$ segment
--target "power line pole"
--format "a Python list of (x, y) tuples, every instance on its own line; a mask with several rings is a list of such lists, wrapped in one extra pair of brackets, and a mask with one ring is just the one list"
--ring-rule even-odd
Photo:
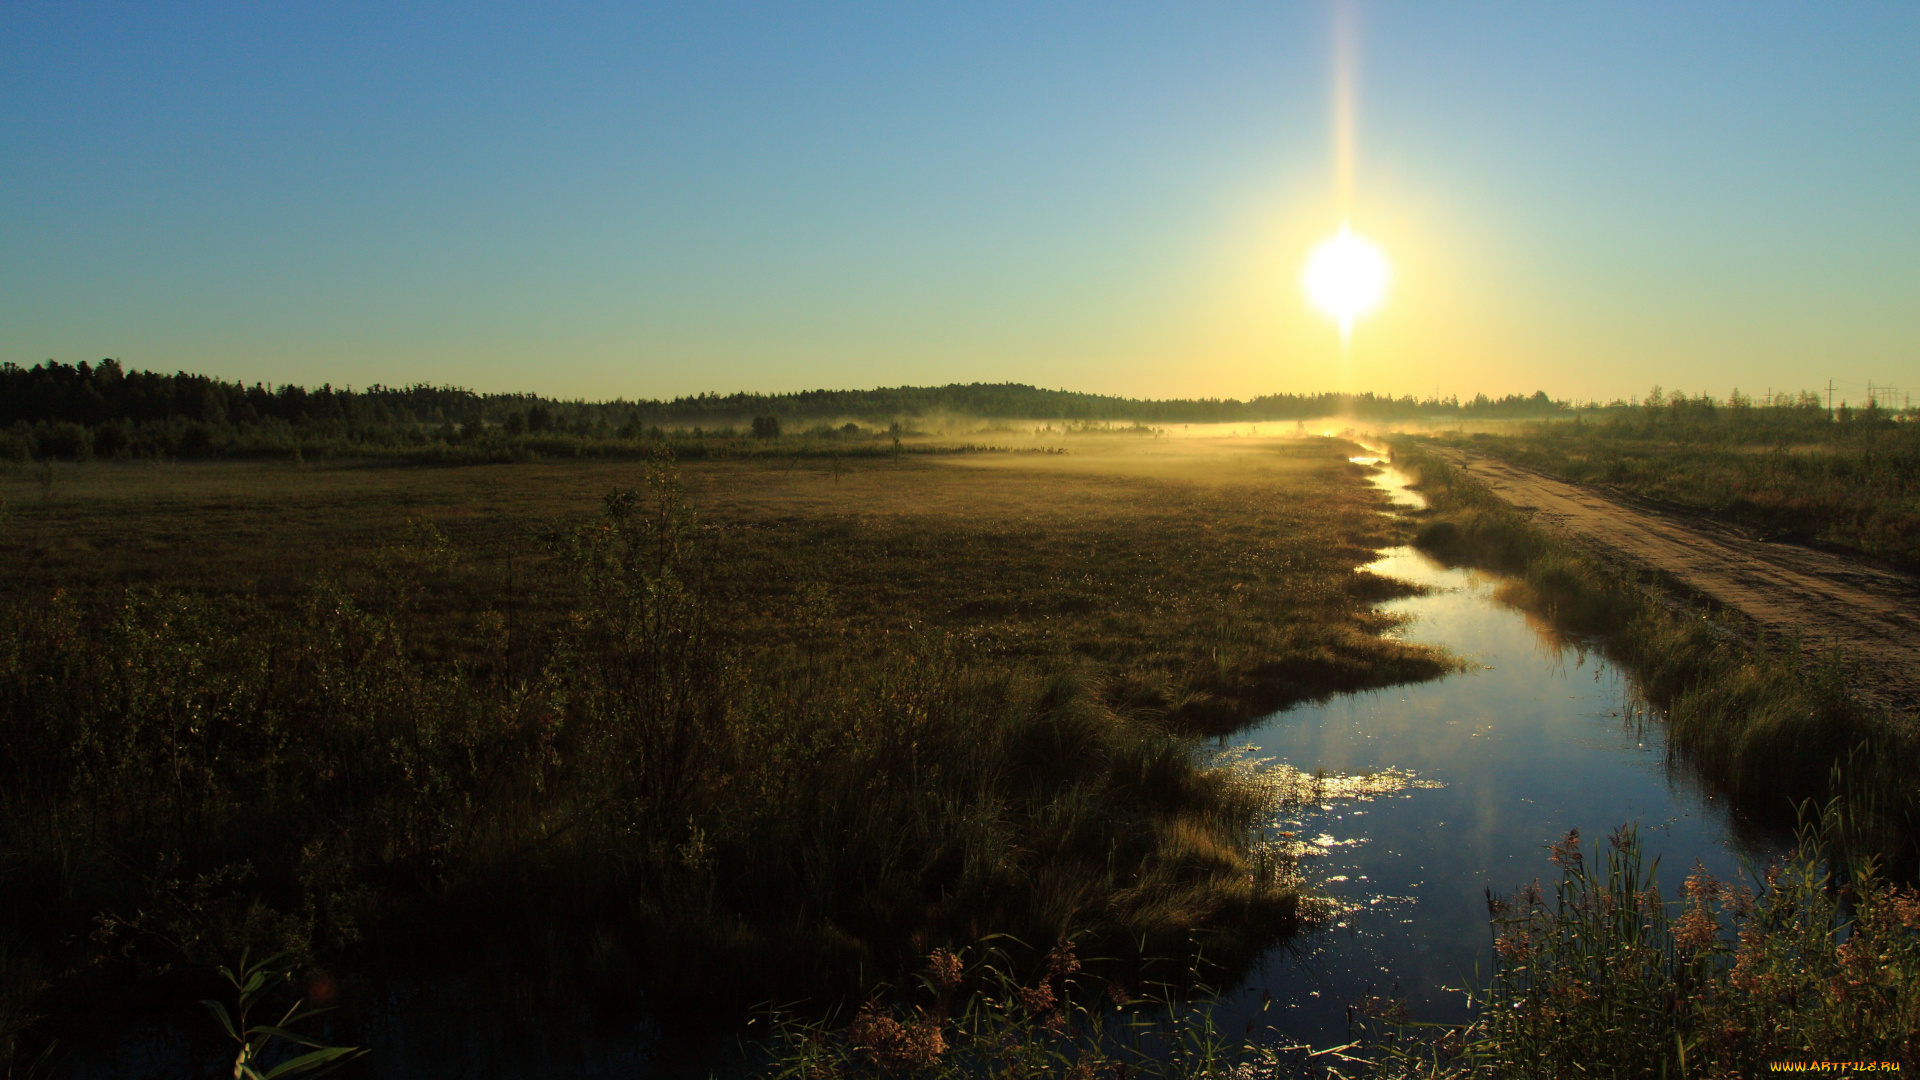
[(1834, 418), (1833, 413), (1833, 404), (1832, 400), (1835, 387), (1831, 378), (1830, 379), (1827, 388), (1828, 406), (1830, 422)]

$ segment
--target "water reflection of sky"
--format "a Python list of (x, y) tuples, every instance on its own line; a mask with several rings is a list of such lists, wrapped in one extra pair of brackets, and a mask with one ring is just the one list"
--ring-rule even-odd
[[(1274, 999), (1262, 1018), (1289, 1036), (1321, 1046), (1345, 1040), (1347, 1006), (1367, 992), (1402, 997), (1417, 1020), (1466, 1019), (1465, 988), (1484, 983), (1491, 953), (1484, 892), (1509, 893), (1537, 877), (1553, 880), (1544, 847), (1576, 826), (1590, 843), (1624, 822), (1639, 822), (1646, 850), (1661, 857), (1661, 879), (1669, 894), (1696, 859), (1723, 877), (1739, 872), (1741, 854), (1761, 855), (1733, 836), (1727, 806), (1669, 764), (1660, 727), (1633, 723), (1632, 690), (1622, 670), (1595, 653), (1557, 647), (1493, 597), (1496, 578), (1443, 567), (1411, 548), (1395, 548), (1370, 567), (1376, 573), (1428, 586), (1434, 592), (1382, 605), (1411, 619), (1400, 632), (1407, 640), (1437, 644), (1471, 662), (1468, 671), (1438, 681), (1354, 695), (1279, 713), (1234, 737), (1258, 754), (1305, 769), (1351, 772), (1397, 766), (1444, 787), (1411, 789), (1367, 802), (1331, 802), (1281, 822), (1282, 830), (1338, 841), (1302, 864), (1309, 878), (1344, 908), (1332, 925), (1272, 952), (1222, 1004), (1226, 1031), (1258, 1016), (1263, 991)], [(1392, 472), (1376, 478), (1402, 506), (1416, 504)]]

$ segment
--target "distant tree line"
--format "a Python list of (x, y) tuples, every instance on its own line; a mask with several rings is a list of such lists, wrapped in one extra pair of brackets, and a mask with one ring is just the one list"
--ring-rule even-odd
[(1275, 394), (1244, 401), (1228, 398), (1144, 400), (1003, 383), (778, 393), (709, 393), (666, 400), (564, 401), (527, 394), (485, 394), (450, 386), (369, 387), (361, 390), (229, 382), (205, 375), (128, 370), (110, 358), (95, 364), (0, 365), (0, 458), (181, 457), (372, 454), (491, 456), (527, 452), (576, 454), (650, 438), (732, 439), (750, 432), (764, 442), (781, 434), (842, 438), (861, 435), (860, 421), (895, 435), (911, 420), (947, 415), (1020, 421), (1125, 422), (1156, 424), (1296, 421), (1338, 415), (1370, 420), (1437, 418), (1547, 418), (1571, 414), (1574, 406), (1540, 393), (1468, 400), (1364, 394)]
[(1274, 394), (1247, 400), (1212, 398), (1147, 400), (1041, 388), (1016, 383), (972, 383), (930, 387), (901, 387), (866, 390), (818, 390), (779, 394), (742, 393), (710, 394), (634, 403), (648, 419), (662, 422), (770, 416), (809, 418), (847, 417), (872, 421), (945, 415), (1015, 420), (1108, 421), (1159, 423), (1233, 423), (1287, 421), (1342, 415), (1368, 419), (1412, 419), (1431, 416), (1547, 417), (1566, 413), (1573, 405), (1550, 399), (1544, 391), (1495, 399), (1482, 395), (1463, 403), (1456, 397), (1420, 399), (1368, 393)]
[(1587, 439), (1682, 441), (1692, 443), (1766, 444), (1854, 442), (1888, 437), (1909, 442), (1917, 435), (1911, 421), (1920, 415), (1913, 409), (1891, 408), (1872, 398), (1859, 407), (1843, 402), (1831, 407), (1812, 391), (1752, 396), (1735, 389), (1724, 400), (1704, 392), (1692, 395), (1654, 385), (1644, 397), (1582, 409), (1572, 416)]
[(0, 365), (0, 424), (48, 421), (95, 426), (116, 421), (139, 422), (180, 419), (219, 423), (342, 421), (347, 423), (440, 422), (490, 408), (525, 407), (539, 403), (533, 395), (478, 395), (463, 389), (422, 384), (398, 389), (376, 385), (363, 391), (337, 390), (327, 384), (312, 390), (297, 385), (251, 386), (183, 372), (170, 375), (140, 370), (124, 371), (118, 362), (107, 358), (96, 366), (83, 362), (74, 367), (52, 361), (26, 369), (10, 363)]

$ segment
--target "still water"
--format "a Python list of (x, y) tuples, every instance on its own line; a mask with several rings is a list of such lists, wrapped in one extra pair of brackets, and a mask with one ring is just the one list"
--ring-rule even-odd
[[(1467, 989), (1484, 984), (1491, 955), (1485, 891), (1508, 895), (1534, 879), (1556, 880), (1545, 847), (1576, 826), (1589, 845), (1623, 823), (1638, 822), (1646, 853), (1660, 856), (1660, 879), (1669, 896), (1696, 860), (1725, 879), (1783, 849), (1778, 838), (1757, 835), (1667, 753), (1662, 725), (1649, 721), (1627, 674), (1584, 643), (1568, 642), (1497, 599), (1499, 577), (1442, 566), (1410, 547), (1388, 549), (1370, 570), (1427, 588), (1429, 593), (1380, 605), (1406, 619), (1398, 637), (1439, 646), (1468, 662), (1467, 671), (1433, 682), (1350, 695), (1277, 713), (1233, 737), (1257, 756), (1310, 772), (1357, 773), (1393, 768), (1416, 778), (1404, 789), (1366, 799), (1332, 798), (1293, 814), (1278, 827), (1305, 847), (1304, 872), (1341, 906), (1330, 925), (1271, 952), (1222, 1003), (1222, 1030), (1238, 1031), (1244, 1018), (1319, 1047), (1346, 1041), (1347, 1007), (1368, 992), (1403, 999), (1416, 1020), (1455, 1021), (1468, 1018)], [(1387, 467), (1373, 478), (1398, 507), (1420, 506), (1404, 475)]]

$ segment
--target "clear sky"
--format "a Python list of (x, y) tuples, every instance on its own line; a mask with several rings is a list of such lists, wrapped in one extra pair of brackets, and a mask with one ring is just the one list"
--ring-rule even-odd
[(1630, 396), (1656, 382), (1693, 391), (1894, 383), (1920, 396), (1920, 4), (1354, 3), (1354, 225), (1393, 260), (1392, 292), (1343, 354), (1335, 325), (1305, 304), (1298, 276), (1310, 248), (1340, 225), (1334, 190), (1334, 8), (1329, 4), (841, 4), (15, 3), (0, 6), (0, 361), (99, 360), (273, 382), (436, 383), (592, 397), (1006, 380), (1125, 395), (1188, 396), (1324, 390)]

